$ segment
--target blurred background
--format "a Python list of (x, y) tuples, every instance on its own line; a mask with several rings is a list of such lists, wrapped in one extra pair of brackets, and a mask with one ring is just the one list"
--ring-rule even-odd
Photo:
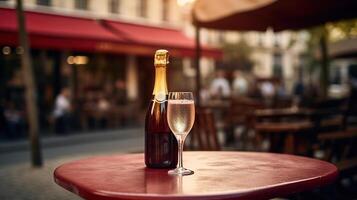
[[(288, 153), (313, 157), (336, 163), (342, 170), (346, 169), (346, 176), (341, 176), (332, 193), (320, 190), (303, 195), (320, 199), (356, 199), (356, 165), (357, 83), (357, 18), (325, 23), (293, 31), (287, 30), (276, 32), (271, 27), (261, 31), (228, 31), (199, 28), (201, 56), (197, 61), (195, 41), (197, 34), (192, 13), (195, 4), (193, 0), (23, 0), (26, 30), (28, 38), (31, 73), (27, 73), (21, 65), (21, 59), (27, 51), (20, 43), (15, 0), (0, 0), (0, 199), (76, 199), (76, 196), (56, 186), (52, 179), (52, 170), (63, 162), (93, 155), (143, 151), (144, 121), (146, 110), (151, 98), (154, 81), (153, 55), (156, 49), (167, 48), (171, 56), (168, 71), (168, 87), (170, 91), (194, 91), (200, 103), (197, 114), (196, 125), (211, 124), (206, 129), (194, 130), (186, 150), (240, 150)], [(33, 107), (36, 111), (31, 114), (25, 91), (33, 91)], [(31, 168), (30, 151), (38, 153), (37, 160), (32, 158), (32, 164), (39, 168)], [(28, 85), (29, 75), (33, 80), (33, 85)], [(31, 122), (39, 126), (32, 130)], [(202, 140), (202, 134), (212, 139)], [(197, 80), (201, 83), (197, 91)], [(29, 146), (28, 137), (32, 142)]]

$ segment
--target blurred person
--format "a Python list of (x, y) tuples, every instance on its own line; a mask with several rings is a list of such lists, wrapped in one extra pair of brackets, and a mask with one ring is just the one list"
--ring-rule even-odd
[(63, 88), (58, 96), (56, 97), (55, 104), (54, 112), (53, 113), (55, 121), (55, 132), (59, 134), (63, 134), (67, 133), (70, 126), (70, 116), (71, 110), (70, 93), (70, 89), (68, 88)]
[(287, 97), (287, 93), (286, 90), (285, 85), (284, 83), (281, 83), (277, 85), (276, 88), (276, 92), (277, 90), (276, 94), (279, 99), (283, 99)]
[(104, 95), (100, 95), (100, 97), (98, 101), (98, 109), (101, 111), (108, 111), (110, 108), (110, 102), (106, 99)]
[(234, 79), (232, 85), (232, 95), (236, 97), (240, 96), (244, 96), (247, 95), (248, 91), (248, 82), (245, 77), (244, 77), (240, 71), (235, 71), (234, 74)]
[(294, 84), (293, 92), (294, 96), (302, 97), (304, 95), (305, 91), (305, 87), (302, 81), (300, 80), (298, 81)]
[(264, 98), (273, 98), (275, 94), (275, 88), (273, 84), (269, 81), (263, 81), (265, 82), (261, 83), (260, 88), (261, 93)]
[(256, 99), (260, 99), (262, 98), (260, 89), (260, 85), (258, 83), (257, 78), (253, 73), (250, 77), (250, 79), (248, 79), (250, 87), (247, 89), (249, 89), (248, 92), (248, 96), (251, 98)]
[(293, 107), (297, 107), (301, 106), (302, 102), (304, 98), (304, 96), (306, 92), (305, 90), (306, 90), (304, 85), (301, 79), (300, 79), (296, 82), (295, 83), (293, 89)]
[(292, 102), (290, 96), (287, 91), (284, 81), (282, 80), (283, 81), (276, 82), (275, 89), (276, 89), (276, 93), (274, 102), (274, 106), (277, 108), (287, 108), (292, 106)]
[(100, 94), (99, 97), (97, 104), (98, 111), (99, 121), (100, 128), (106, 128), (108, 123), (108, 112), (109, 112), (111, 107), (110, 103), (107, 99), (104, 94)]
[(293, 96), (293, 103), (292, 107), (298, 107), (303, 105), (307, 99), (306, 96), (306, 94), (308, 98), (311, 99), (311, 97), (316, 97), (313, 95), (314, 96), (309, 96), (310, 94), (308, 93), (313, 91), (308, 89), (314, 89), (311, 87), (305, 87), (303, 80), (303, 76), (304, 74), (302, 68), (303, 70), (303, 66), (301, 66), (298, 68), (297, 75), (297, 81), (294, 83), (293, 88), (292, 94)]
[(23, 112), (17, 108), (13, 102), (8, 102), (6, 107), (4, 110), (4, 114), (6, 127), (5, 128), (7, 135), (8, 138), (10, 139), (14, 139), (19, 137), (23, 134), (24, 126)]
[(261, 83), (260, 88), (261, 95), (264, 99), (265, 104), (268, 106), (272, 106), (274, 97), (276, 92), (275, 89), (274, 85), (270, 82), (272, 81), (263, 81), (265, 82)]
[(215, 77), (210, 86), (210, 95), (211, 93), (212, 97), (219, 98), (225, 98), (230, 97), (231, 93), (231, 91), (230, 86), (228, 81), (225, 77), (224, 71), (220, 70), (218, 70)]

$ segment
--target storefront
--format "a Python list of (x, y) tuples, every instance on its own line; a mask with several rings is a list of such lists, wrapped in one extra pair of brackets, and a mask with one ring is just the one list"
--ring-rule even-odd
[[(75, 123), (78, 129), (105, 127), (115, 127), (130, 121), (140, 121), (137, 116), (132, 116), (133, 113), (138, 114), (143, 113), (151, 95), (154, 77), (153, 61), (152, 56), (156, 49), (165, 48), (169, 50), (172, 57), (168, 76), (170, 88), (179, 89), (189, 89), (193, 84), (185, 84), (185, 77), (182, 71), (182, 58), (194, 57), (194, 41), (185, 36), (182, 32), (178, 30), (103, 19), (94, 19), (26, 11), (26, 23), (31, 49), (35, 77), (38, 89), (38, 103), (40, 110), (40, 119), (42, 127), (47, 130), (51, 130), (51, 115), (55, 98), (60, 93), (61, 89), (67, 87), (72, 91), (73, 103), (78, 122)], [(16, 102), (18, 109), (24, 111), (23, 95), (24, 87), (21, 74), (20, 57), (22, 50), (18, 43), (16, 13), (14, 9), (0, 8), (0, 47), (2, 51), (0, 57), (1, 104), (6, 106), (12, 102)], [(221, 52), (215, 48), (204, 47), (203, 56), (214, 58), (221, 58)], [(122, 110), (112, 115), (103, 113), (98, 116), (98, 110), (92, 110), (96, 107), (106, 110)], [(102, 117), (103, 122), (94, 123), (90, 120), (97, 120)], [(108, 105), (115, 105), (116, 108), (108, 109)], [(102, 116), (114, 116), (109, 119)], [(129, 111), (122, 111), (125, 106)], [(186, 83), (191, 81), (186, 78)]]

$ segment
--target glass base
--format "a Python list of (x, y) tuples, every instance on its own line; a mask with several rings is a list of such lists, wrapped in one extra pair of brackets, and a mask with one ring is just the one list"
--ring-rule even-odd
[(168, 173), (170, 175), (190, 175), (194, 174), (194, 171), (181, 167), (182, 168), (178, 168), (171, 170), (169, 170)]

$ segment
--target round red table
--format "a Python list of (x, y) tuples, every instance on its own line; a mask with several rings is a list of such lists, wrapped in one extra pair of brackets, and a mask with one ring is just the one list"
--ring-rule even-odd
[(76, 161), (59, 166), (54, 173), (54, 178), (56, 183), (70, 191), (86, 199), (106, 200), (121, 199), (217, 199), (265, 199), (282, 196), (315, 188), (332, 182), (337, 178), (338, 172), (336, 166), (323, 161), (297, 156), (281, 154), (245, 152), (184, 152), (184, 166), (195, 171), (194, 175), (186, 176), (172, 176), (167, 174), (167, 170), (163, 169), (159, 170), (145, 168), (143, 154), (127, 154), (110, 156), (96, 157)]

